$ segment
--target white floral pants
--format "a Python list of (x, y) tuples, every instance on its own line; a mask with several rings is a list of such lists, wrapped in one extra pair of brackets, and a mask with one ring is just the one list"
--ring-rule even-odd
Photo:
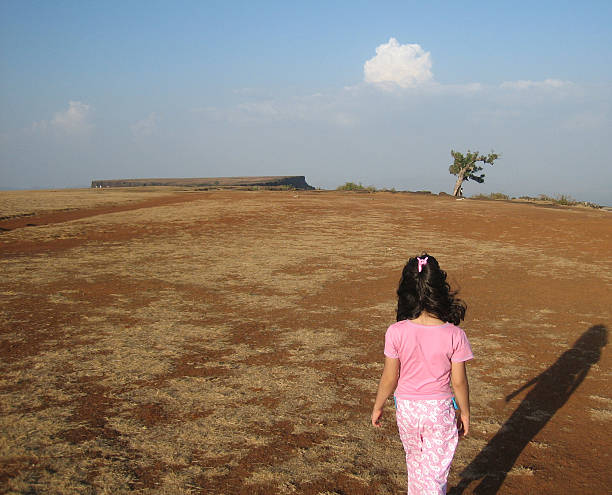
[(455, 414), (451, 399), (435, 400), (408, 400), (396, 399), (396, 415), (399, 432), (406, 455), (408, 482), (408, 495), (442, 495), (446, 494), (447, 479), (451, 464), (458, 441), (458, 435)]

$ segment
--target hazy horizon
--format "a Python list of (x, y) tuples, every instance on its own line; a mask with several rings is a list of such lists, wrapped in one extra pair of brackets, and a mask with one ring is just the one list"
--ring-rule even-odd
[(455, 179), (448, 171), (451, 149), (501, 153), (494, 166), (485, 166), (485, 184), (465, 183), (465, 195), (500, 191), (511, 196), (568, 195), (578, 200), (612, 205), (612, 170), (607, 149), (612, 133), (612, 3), (595, 1), (579, 4), (551, 2), (514, 2), (510, 5), (493, 5), (485, 2), (449, 3), (383, 2), (379, 3), (313, 2), (307, 4), (185, 1), (172, 4), (142, 2), (90, 4), (69, 1), (57, 4), (7, 0), (0, 5), (0, 190), (88, 187), (92, 180), (136, 178), (304, 175), (311, 186), (332, 190), (348, 181), (384, 188), (451, 192)]

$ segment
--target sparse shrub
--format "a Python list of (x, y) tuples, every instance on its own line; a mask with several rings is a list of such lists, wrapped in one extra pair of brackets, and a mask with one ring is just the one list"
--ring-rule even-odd
[[(540, 194), (537, 199), (543, 201), (547, 201), (557, 205), (570, 206), (576, 206), (580, 205), (588, 207), (595, 208), (599, 209), (602, 206), (595, 203), (587, 202), (581, 202), (576, 200), (568, 195), (562, 194), (557, 195), (554, 197), (549, 196), (544, 194)], [(532, 200), (535, 198), (528, 198)]]
[(482, 199), (503, 200), (509, 200), (510, 198), (509, 196), (503, 193), (499, 192), (492, 192), (487, 195), (483, 194), (472, 195), (471, 198), (474, 199)]
[(557, 197), (556, 199), (559, 204), (564, 205), (575, 205), (579, 203), (574, 199), (569, 196), (563, 194), (558, 196)]
[(571, 206), (579, 204), (578, 202), (569, 196), (564, 194), (557, 195), (554, 197), (549, 196), (544, 194), (539, 194), (538, 199), (542, 201), (547, 201), (558, 205)]
[(491, 199), (500, 200), (509, 200), (510, 198), (509, 196), (503, 193), (499, 192), (493, 192), (489, 194), (489, 196)]
[(554, 202), (554, 198), (551, 197), (545, 194), (540, 194), (536, 199), (541, 201), (545, 201)]
[(345, 184), (337, 187), (336, 190), (346, 190), (350, 191), (359, 190), (365, 189), (364, 188), (361, 183), (357, 184), (356, 184), (352, 182), (346, 182)]
[(376, 192), (376, 188), (373, 186), (364, 186), (360, 183), (356, 184), (352, 182), (346, 182), (345, 184), (337, 187), (336, 190), (343, 191), (359, 191)]

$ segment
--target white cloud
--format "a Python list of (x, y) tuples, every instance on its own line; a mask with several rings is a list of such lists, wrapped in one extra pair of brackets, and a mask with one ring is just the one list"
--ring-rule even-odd
[(504, 82), (499, 86), (503, 89), (521, 90), (538, 89), (559, 89), (573, 86), (573, 83), (556, 79), (546, 79), (542, 81), (522, 80)]
[(390, 38), (388, 43), (380, 45), (376, 48), (376, 56), (364, 63), (364, 80), (368, 83), (381, 85), (383, 87), (392, 87), (396, 85), (402, 88), (414, 87), (431, 81), (433, 77), (431, 70), (432, 65), (429, 52), (425, 52), (419, 44), (408, 44), (402, 45), (394, 38)]
[(51, 122), (51, 125), (57, 128), (62, 129), (68, 132), (80, 132), (88, 130), (91, 126), (88, 120), (91, 108), (90, 105), (77, 101), (69, 101), (69, 108), (63, 112), (57, 112)]
[(158, 116), (155, 112), (151, 112), (149, 116), (142, 120), (138, 121), (130, 126), (132, 133), (135, 137), (148, 136), (152, 135), (157, 129), (157, 124), (160, 120)]
[(32, 130), (43, 132), (49, 129), (54, 129), (69, 134), (82, 134), (88, 132), (93, 126), (89, 121), (89, 117), (92, 110), (90, 105), (77, 101), (69, 101), (67, 110), (56, 113), (51, 121), (44, 120), (32, 123)]

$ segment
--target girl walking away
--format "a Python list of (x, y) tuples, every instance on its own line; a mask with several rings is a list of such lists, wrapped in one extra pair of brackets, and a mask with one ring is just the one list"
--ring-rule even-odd
[[(408, 477), (408, 495), (442, 495), (446, 493), (447, 478), (459, 437), (468, 435), (470, 416), (469, 391), (465, 362), (473, 358), (471, 347), (463, 330), (457, 326), (464, 318), (466, 307), (446, 281), (446, 275), (434, 257), (426, 253), (418, 257), (410, 258), (403, 270), (398, 289), (397, 322), (389, 327), (385, 336), (385, 363), (371, 417), (372, 425), (379, 428), (385, 402), (393, 390), (396, 407), (396, 416), (399, 433), (405, 451)], [(455, 399), (459, 410), (457, 418), (454, 411)], [(454, 400), (451, 385), (455, 395)]]

